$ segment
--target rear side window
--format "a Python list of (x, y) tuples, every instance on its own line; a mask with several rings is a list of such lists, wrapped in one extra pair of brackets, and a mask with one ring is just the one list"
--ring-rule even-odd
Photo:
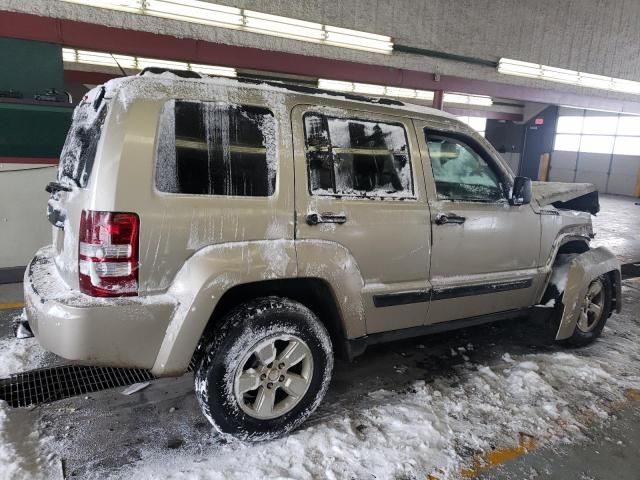
[(270, 196), (275, 192), (276, 164), (275, 119), (269, 110), (259, 107), (234, 105), (223, 103), (170, 100), (163, 108), (160, 122), (155, 180), (157, 189), (162, 192), (185, 194), (247, 196)]
[(425, 132), (437, 194), (438, 198), (451, 200), (468, 201), (493, 202), (504, 198), (501, 182), (499, 177), (483, 157), (470, 146), (458, 138)]
[(412, 173), (406, 134), (404, 127), (400, 124), (364, 120), (329, 117), (318, 113), (307, 113), (304, 118), (306, 149), (311, 193), (315, 195), (339, 195), (369, 197), (413, 197)]
[(98, 143), (101, 135), (107, 112), (107, 107), (104, 103), (96, 113), (91, 102), (83, 102), (75, 110), (71, 127), (68, 133), (61, 154), (58, 175), (58, 180), (65, 178), (72, 180), (74, 184), (82, 188), (86, 187), (94, 164)]

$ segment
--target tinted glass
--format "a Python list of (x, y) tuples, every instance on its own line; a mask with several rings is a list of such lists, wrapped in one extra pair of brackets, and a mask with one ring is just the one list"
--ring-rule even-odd
[(503, 198), (503, 193), (498, 175), (492, 169), (484, 159), (470, 146), (458, 139), (439, 135), (435, 135), (427, 133), (426, 136), (434, 179), (436, 184), (437, 196), (444, 199), (468, 201), (496, 201)]
[(329, 117), (315, 113), (305, 115), (304, 121), (305, 125), (306, 144), (311, 193), (319, 195), (341, 195), (371, 197), (405, 197), (414, 195), (410, 159), (406, 135), (403, 125), (380, 122)]
[(275, 189), (275, 167), (276, 163), (275, 126), (273, 114), (265, 108), (232, 105), (220, 103), (204, 102), (170, 101), (165, 106), (162, 113), (159, 132), (156, 186), (161, 191), (170, 193), (247, 196), (271, 196)]
[(95, 111), (91, 103), (82, 103), (75, 110), (71, 127), (67, 135), (61, 154), (58, 175), (59, 180), (65, 177), (70, 179), (81, 188), (86, 186), (92, 170), (95, 159), (98, 144), (102, 131), (107, 112), (107, 106), (103, 104), (99, 111)]

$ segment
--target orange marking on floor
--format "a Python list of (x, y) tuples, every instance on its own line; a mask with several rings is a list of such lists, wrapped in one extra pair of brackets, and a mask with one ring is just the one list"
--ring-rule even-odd
[(537, 444), (536, 439), (532, 436), (521, 432), (519, 436), (518, 446), (498, 448), (474, 458), (472, 466), (461, 471), (462, 478), (474, 478), (483, 473), (497, 466), (517, 458), (530, 451), (536, 448)]
[(624, 391), (624, 395), (627, 400), (634, 401), (640, 401), (640, 390), (633, 388), (629, 388)]
[(0, 303), (0, 310), (7, 309), (15, 309), (22, 308), (26, 305), (22, 302), (16, 302), (12, 303)]

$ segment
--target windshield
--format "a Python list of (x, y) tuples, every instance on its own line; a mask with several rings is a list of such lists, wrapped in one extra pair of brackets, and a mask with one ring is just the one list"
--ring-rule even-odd
[(86, 186), (92, 170), (95, 158), (97, 147), (101, 134), (107, 111), (107, 106), (103, 103), (97, 113), (90, 102), (80, 103), (75, 110), (71, 127), (67, 135), (61, 154), (57, 180), (69, 179), (77, 186), (82, 188)]

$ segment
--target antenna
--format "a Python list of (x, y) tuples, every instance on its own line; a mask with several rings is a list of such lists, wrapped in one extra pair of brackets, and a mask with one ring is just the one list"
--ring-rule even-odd
[(122, 73), (122, 75), (126, 77), (127, 75), (126, 71), (124, 69), (120, 64), (116, 58), (113, 54), (114, 53), (110, 53), (110, 54), (116, 63)]

